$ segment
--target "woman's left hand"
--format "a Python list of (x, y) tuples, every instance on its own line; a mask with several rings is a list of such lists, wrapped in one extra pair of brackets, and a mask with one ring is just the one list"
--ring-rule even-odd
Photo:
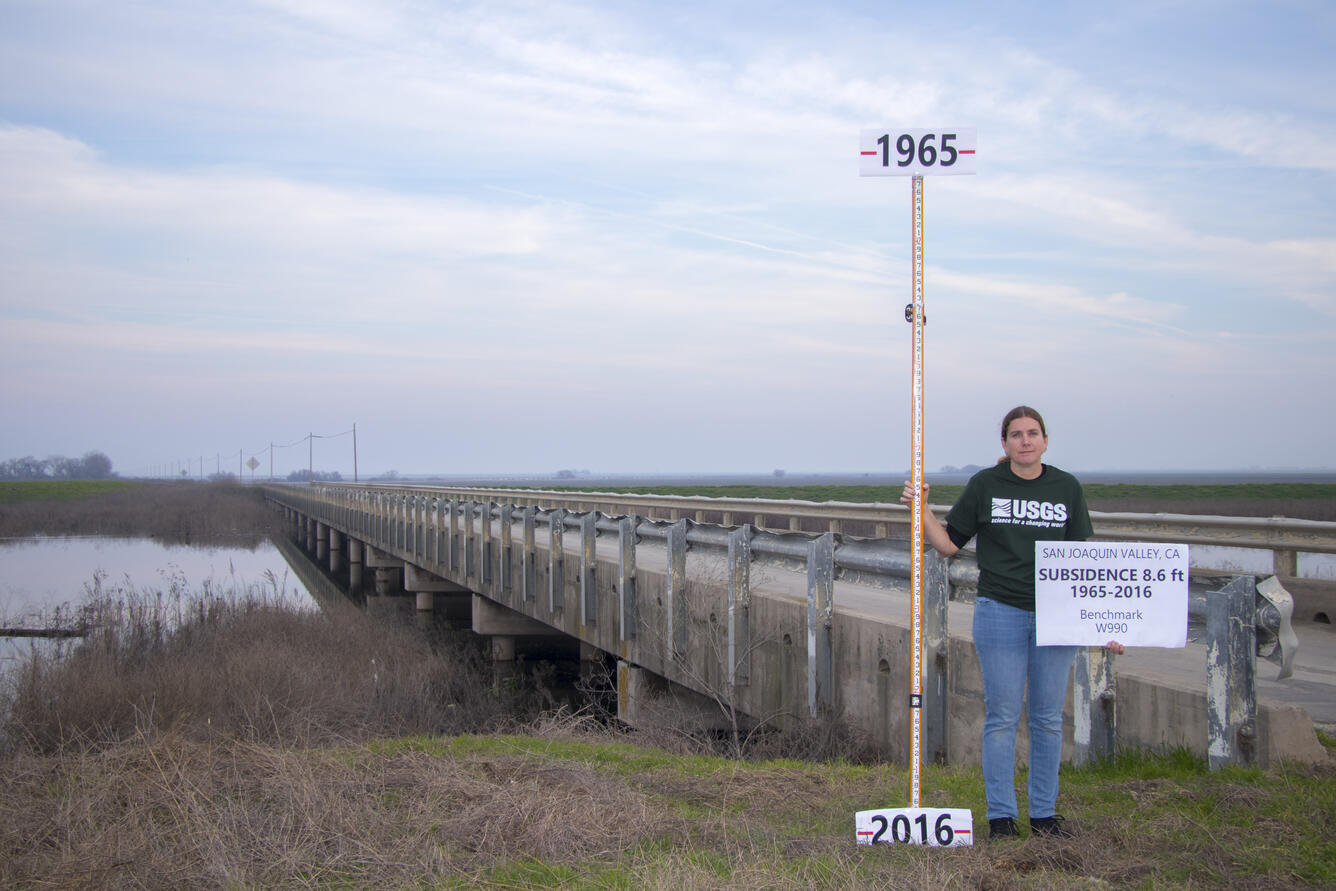
[(1104, 648), (1115, 654), (1123, 654), (1125, 651), (1125, 646), (1119, 642), (1114, 640), (1111, 640), (1104, 645)]

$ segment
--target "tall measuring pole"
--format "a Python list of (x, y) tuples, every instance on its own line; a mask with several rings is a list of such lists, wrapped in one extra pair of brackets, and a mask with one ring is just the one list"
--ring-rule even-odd
[(928, 509), (924, 499), (924, 326), (924, 174), (974, 174), (976, 131), (972, 128), (945, 129), (865, 130), (860, 133), (860, 176), (911, 176), (912, 301), (905, 309), (906, 320), (912, 324), (912, 381), (911, 536), (910, 541), (911, 659), (909, 707), (911, 728), (911, 801), (909, 809), (883, 809), (859, 812), (855, 814), (856, 836), (859, 844), (900, 843), (949, 846), (973, 844), (972, 814), (965, 808), (921, 808), (924, 647), (923, 643), (924, 511)]
[(912, 324), (912, 449), (911, 478), (914, 494), (911, 512), (911, 621), (912, 675), (910, 700), (911, 728), (911, 808), (920, 808), (922, 749), (923, 679), (923, 628), (922, 617), (924, 542), (923, 532), (924, 436), (924, 337), (925, 315), (924, 307), (923, 198), (923, 175), (915, 175), (912, 180), (912, 300), (907, 313)]

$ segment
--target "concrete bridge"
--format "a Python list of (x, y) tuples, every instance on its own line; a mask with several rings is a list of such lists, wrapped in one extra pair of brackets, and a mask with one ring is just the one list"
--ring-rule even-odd
[[(708, 723), (740, 733), (761, 725), (787, 730), (840, 723), (885, 756), (903, 763), (909, 759), (910, 634), (907, 542), (894, 536), (908, 516), (900, 505), (844, 505), (369, 485), (269, 486), (264, 493), (291, 519), (294, 536), (316, 562), (354, 594), (365, 594), (368, 611), (440, 612), (490, 638), (492, 658), (500, 663), (561, 646), (616, 667), (619, 717), (633, 725)], [(1336, 634), (1301, 623), (1299, 639), (1291, 635), (1283, 597), (1259, 598), (1256, 577), (1194, 566), (1193, 613), (1210, 627), (1184, 650), (1132, 649), (1119, 658), (1098, 649), (1079, 652), (1067, 715), (1069, 756), (1080, 762), (1123, 748), (1186, 747), (1218, 764), (1326, 760), (1313, 723), (1336, 724)], [(970, 636), (976, 568), (968, 552), (947, 562), (930, 552), (926, 565), (924, 760), (965, 763), (977, 760), (983, 719), (982, 686)], [(1195, 543), (1205, 547), (1262, 550), (1291, 579), (1302, 555), (1336, 553), (1336, 523), (1096, 514), (1096, 538)], [(1283, 642), (1292, 677), (1256, 657), (1258, 636)], [(1326, 601), (1308, 589), (1304, 612)]]

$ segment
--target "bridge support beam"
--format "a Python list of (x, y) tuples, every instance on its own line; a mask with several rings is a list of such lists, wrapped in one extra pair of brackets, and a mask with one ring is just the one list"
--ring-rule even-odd
[(410, 563), (405, 563), (403, 587), (408, 592), (416, 595), (415, 602), (419, 618), (425, 624), (431, 624), (434, 612), (452, 623), (467, 624), (470, 616), (472, 592), (468, 589)]
[(503, 636), (512, 638), (516, 636), (536, 636), (562, 638), (567, 636), (548, 625), (497, 603), (480, 595), (474, 594), (472, 598), (472, 629), (475, 633), (492, 636)]

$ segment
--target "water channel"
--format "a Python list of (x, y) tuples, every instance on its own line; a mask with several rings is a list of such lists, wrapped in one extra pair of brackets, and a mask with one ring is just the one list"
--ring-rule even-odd
[[(22, 538), (0, 541), (0, 627), (50, 628), (59, 614), (68, 614), (84, 602), (93, 588), (139, 595), (178, 592), (187, 597), (206, 591), (216, 594), (239, 594), (281, 599), (302, 609), (315, 603), (272, 542), (250, 535), (243, 535), (217, 538), (208, 546), (163, 544), (146, 538), (112, 538), (99, 536)], [(0, 637), (0, 660), (7, 662), (33, 644), (32, 639)]]

